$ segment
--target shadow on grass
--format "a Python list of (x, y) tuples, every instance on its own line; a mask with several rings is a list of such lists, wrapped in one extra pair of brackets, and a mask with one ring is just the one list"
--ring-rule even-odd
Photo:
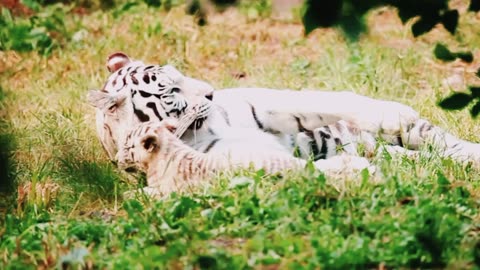
[[(10, 134), (3, 130), (3, 128), (0, 128), (0, 193), (5, 193), (9, 194), (13, 192), (15, 185), (15, 162), (12, 156), (12, 154), (15, 148), (15, 141), (13, 135)], [(0, 126), (6, 125), (0, 119)]]
[(118, 186), (122, 183), (122, 179), (116, 170), (115, 166), (112, 163), (87, 160), (79, 160), (75, 154), (67, 153), (66, 155), (60, 158), (60, 168), (59, 173), (62, 178), (66, 180), (69, 185), (73, 186), (75, 192), (86, 192), (90, 196), (99, 198), (111, 201), (115, 199), (116, 193), (119, 193)]
[[(14, 136), (9, 132), (8, 127), (9, 125), (6, 119), (0, 119), (0, 193), (4, 193), (9, 194), (13, 192), (15, 185), (15, 179), (16, 171), (15, 173), (16, 164), (12, 156), (16, 145)], [(2, 87), (0, 85), (0, 109), (4, 110), (3, 102), (5, 95)]]

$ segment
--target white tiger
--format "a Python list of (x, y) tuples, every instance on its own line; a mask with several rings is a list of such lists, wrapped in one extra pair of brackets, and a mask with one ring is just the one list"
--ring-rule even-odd
[[(88, 97), (89, 103), (97, 108), (97, 133), (110, 158), (115, 161), (116, 154), (124, 145), (127, 131), (140, 122), (159, 121), (170, 118), (181, 118), (189, 108), (196, 107), (199, 114), (196, 120), (181, 137), (183, 142), (197, 151), (208, 153), (229, 153), (235, 156), (235, 148), (240, 150), (249, 145), (249, 140), (264, 140), (270, 149), (280, 149), (292, 153), (296, 145), (309, 145), (301, 150), (303, 158), (316, 153), (315, 158), (329, 158), (339, 153), (336, 142), (334, 151), (326, 142), (327, 136), (339, 139), (342, 145), (355, 145), (359, 134), (374, 145), (376, 139), (381, 137), (391, 144), (412, 149), (418, 149), (427, 142), (432, 142), (444, 155), (461, 161), (470, 160), (478, 162), (480, 158), (480, 145), (461, 140), (424, 120), (419, 118), (418, 113), (408, 106), (395, 102), (378, 100), (348, 92), (276, 90), (261, 88), (239, 88), (214, 91), (213, 87), (205, 82), (185, 76), (171, 66), (146, 65), (140, 61), (131, 61), (124, 53), (117, 53), (110, 56), (107, 61), (107, 67), (111, 73), (102, 90), (90, 90)], [(325, 131), (332, 129), (343, 125), (347, 130), (358, 130), (360, 133), (343, 132), (349, 136), (337, 137)], [(350, 148), (351, 154), (356, 155), (356, 146)]]
[[(243, 151), (236, 150), (235, 153), (205, 153), (195, 150), (187, 145), (171, 132), (177, 129), (177, 122), (172, 119), (167, 119), (160, 122), (147, 122), (138, 124), (128, 132), (125, 144), (117, 154), (118, 163), (120, 168), (128, 168), (134, 165), (147, 174), (147, 186), (143, 192), (155, 197), (166, 195), (173, 191), (180, 192), (200, 183), (204, 183), (206, 179), (222, 171), (228, 171), (252, 168), (256, 170), (262, 169), (267, 173), (281, 173), (290, 170), (302, 169), (308, 164), (306, 160), (294, 157), (284, 149), (272, 149), (269, 145), (269, 141), (260, 139), (251, 141), (248, 147), (243, 146)], [(317, 160), (313, 163), (316, 168), (330, 175), (335, 175), (349, 173), (353, 173), (367, 167), (372, 174), (376, 168), (370, 167), (366, 159), (348, 155), (346, 156), (339, 155), (328, 159)]]

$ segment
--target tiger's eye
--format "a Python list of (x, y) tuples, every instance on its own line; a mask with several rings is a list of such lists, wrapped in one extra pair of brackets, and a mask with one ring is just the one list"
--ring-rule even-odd
[(174, 93), (178, 93), (182, 90), (180, 88), (176, 87), (175, 87), (170, 90)]

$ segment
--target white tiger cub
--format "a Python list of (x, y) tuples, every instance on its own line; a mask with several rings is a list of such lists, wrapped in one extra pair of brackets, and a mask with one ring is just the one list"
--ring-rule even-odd
[[(133, 165), (147, 173), (147, 186), (144, 190), (148, 195), (155, 196), (166, 195), (174, 191), (180, 192), (186, 190), (189, 186), (194, 186), (221, 171), (229, 171), (242, 168), (264, 169), (266, 173), (280, 173), (285, 171), (303, 169), (306, 165), (306, 160), (293, 157), (291, 154), (281, 149), (273, 149), (260, 140), (251, 141), (248, 146), (242, 144), (243, 151), (236, 150), (234, 154), (226, 153), (205, 153), (197, 151), (186, 144), (173, 134), (178, 125), (177, 120), (167, 119), (160, 122), (148, 122), (139, 124), (129, 132), (124, 146), (118, 153), (117, 159), (121, 168), (127, 168)], [(368, 161), (364, 158), (352, 156), (339, 155), (333, 158), (314, 162), (316, 168), (328, 174), (340, 174), (345, 175), (355, 173), (367, 167), (372, 174), (376, 168), (369, 166)]]

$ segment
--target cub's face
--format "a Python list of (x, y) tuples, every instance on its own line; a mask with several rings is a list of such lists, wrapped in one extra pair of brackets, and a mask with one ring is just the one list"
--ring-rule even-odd
[(117, 153), (117, 157), (119, 167), (126, 170), (131, 169), (139, 169), (146, 172), (151, 164), (168, 158), (169, 149), (175, 146), (175, 141), (178, 140), (173, 133), (175, 132), (178, 122), (169, 118), (159, 123), (148, 122), (139, 124), (127, 134), (125, 144)]
[(147, 65), (139, 61), (131, 61), (124, 53), (117, 53), (110, 56), (107, 61), (107, 69), (111, 72), (102, 90), (93, 90), (88, 93), (88, 102), (97, 109), (96, 122), (97, 134), (105, 150), (112, 161), (116, 161), (117, 152), (124, 145), (127, 131), (137, 124), (143, 122), (159, 122), (165, 119), (179, 119), (192, 109), (204, 112), (191, 124), (190, 128), (201, 128), (203, 123), (207, 116), (213, 97), (213, 88), (208, 83), (185, 76), (172, 66)]

